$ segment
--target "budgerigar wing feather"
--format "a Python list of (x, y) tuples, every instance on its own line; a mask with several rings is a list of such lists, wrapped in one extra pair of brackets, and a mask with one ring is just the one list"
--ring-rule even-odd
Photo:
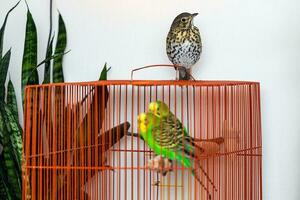
[(195, 152), (195, 148), (197, 148), (201, 151), (203, 149), (193, 142), (193, 138), (189, 136), (189, 135), (186, 129), (179, 120), (175, 116), (171, 114), (169, 117), (165, 117), (161, 119), (161, 123), (156, 125), (157, 129), (158, 130), (154, 132), (154, 137), (157, 142), (161, 142), (162, 145), (165, 145), (166, 148), (175, 148), (176, 150), (183, 151), (190, 156), (194, 157), (195, 158), (196, 157), (194, 153)]

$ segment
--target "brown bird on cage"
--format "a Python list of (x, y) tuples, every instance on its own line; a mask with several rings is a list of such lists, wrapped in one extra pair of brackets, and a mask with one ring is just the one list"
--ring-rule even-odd
[(185, 12), (178, 15), (174, 20), (167, 36), (166, 43), (166, 50), (169, 60), (176, 66), (177, 74), (177, 79), (182, 80), (190, 80), (191, 67), (199, 60), (202, 50), (202, 45), (200, 33), (198, 28), (193, 25), (193, 18), (199, 14), (197, 13), (192, 14)]

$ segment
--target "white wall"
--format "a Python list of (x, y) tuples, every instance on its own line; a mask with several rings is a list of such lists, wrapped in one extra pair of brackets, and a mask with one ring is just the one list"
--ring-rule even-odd
[[(165, 38), (171, 22), (176, 15), (182, 11), (199, 12), (199, 16), (195, 20), (195, 24), (200, 27), (204, 47), (201, 61), (194, 67), (193, 74), (198, 79), (228, 79), (253, 80), (261, 82), (263, 136), (263, 193), (264, 199), (273, 200), (287, 199), (292, 200), (300, 199), (300, 126), (298, 125), (300, 117), (300, 85), (297, 80), (300, 74), (300, 11), (300, 2), (296, 0), (243, 0), (187, 0), (183, 1), (177, 0), (131, 0), (127, 1), (115, 0), (106, 1), (102, 0), (57, 0), (54, 7), (60, 10), (65, 20), (68, 31), (68, 49), (72, 50), (65, 58), (64, 69), (66, 81), (81, 81), (96, 80), (105, 61), (113, 68), (109, 74), (109, 79), (130, 79), (130, 69), (148, 64), (163, 63), (169, 63), (165, 53)], [(20, 93), (21, 59), (23, 44), (26, 13), (25, 3), (23, 1), (12, 14), (9, 20), (5, 37), (5, 49), (12, 47), (12, 60), (9, 71), (19, 94)], [(28, 0), (29, 5), (38, 28), (39, 42), (39, 60), (44, 57), (48, 31), (48, 1)], [(162, 69), (137, 73), (136, 77), (142, 79), (174, 79), (175, 73), (169, 69)], [(16, 1), (6, 0), (1, 0), (0, 7), (0, 22), (2, 23), (6, 12)]]

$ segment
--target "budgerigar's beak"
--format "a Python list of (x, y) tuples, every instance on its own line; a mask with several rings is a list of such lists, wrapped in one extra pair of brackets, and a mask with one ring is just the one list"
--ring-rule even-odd
[(192, 16), (193, 18), (197, 16), (199, 14), (197, 13), (193, 13)]

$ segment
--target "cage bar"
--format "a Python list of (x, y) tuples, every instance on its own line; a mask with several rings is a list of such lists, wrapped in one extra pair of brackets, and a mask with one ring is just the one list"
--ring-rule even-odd
[[(100, 81), (98, 82), (51, 84), (26, 87), (25, 97), (24, 132), (23, 136), (24, 148), (23, 179), (23, 199), (89, 199), (136, 200), (180, 199), (253, 200), (262, 200), (262, 150), (260, 104), (260, 87), (258, 82), (230, 81)], [(197, 153), (197, 158), (193, 159), (193, 166), (200, 177), (198, 181), (192, 173), (191, 169), (183, 167), (179, 162), (172, 161), (172, 171), (168, 171), (165, 176), (147, 166), (149, 160), (157, 159), (157, 155), (148, 146), (139, 135), (139, 130), (137, 126), (137, 117), (142, 112), (147, 112), (149, 103), (158, 100), (166, 103), (171, 111), (182, 123), (201, 150)]]

